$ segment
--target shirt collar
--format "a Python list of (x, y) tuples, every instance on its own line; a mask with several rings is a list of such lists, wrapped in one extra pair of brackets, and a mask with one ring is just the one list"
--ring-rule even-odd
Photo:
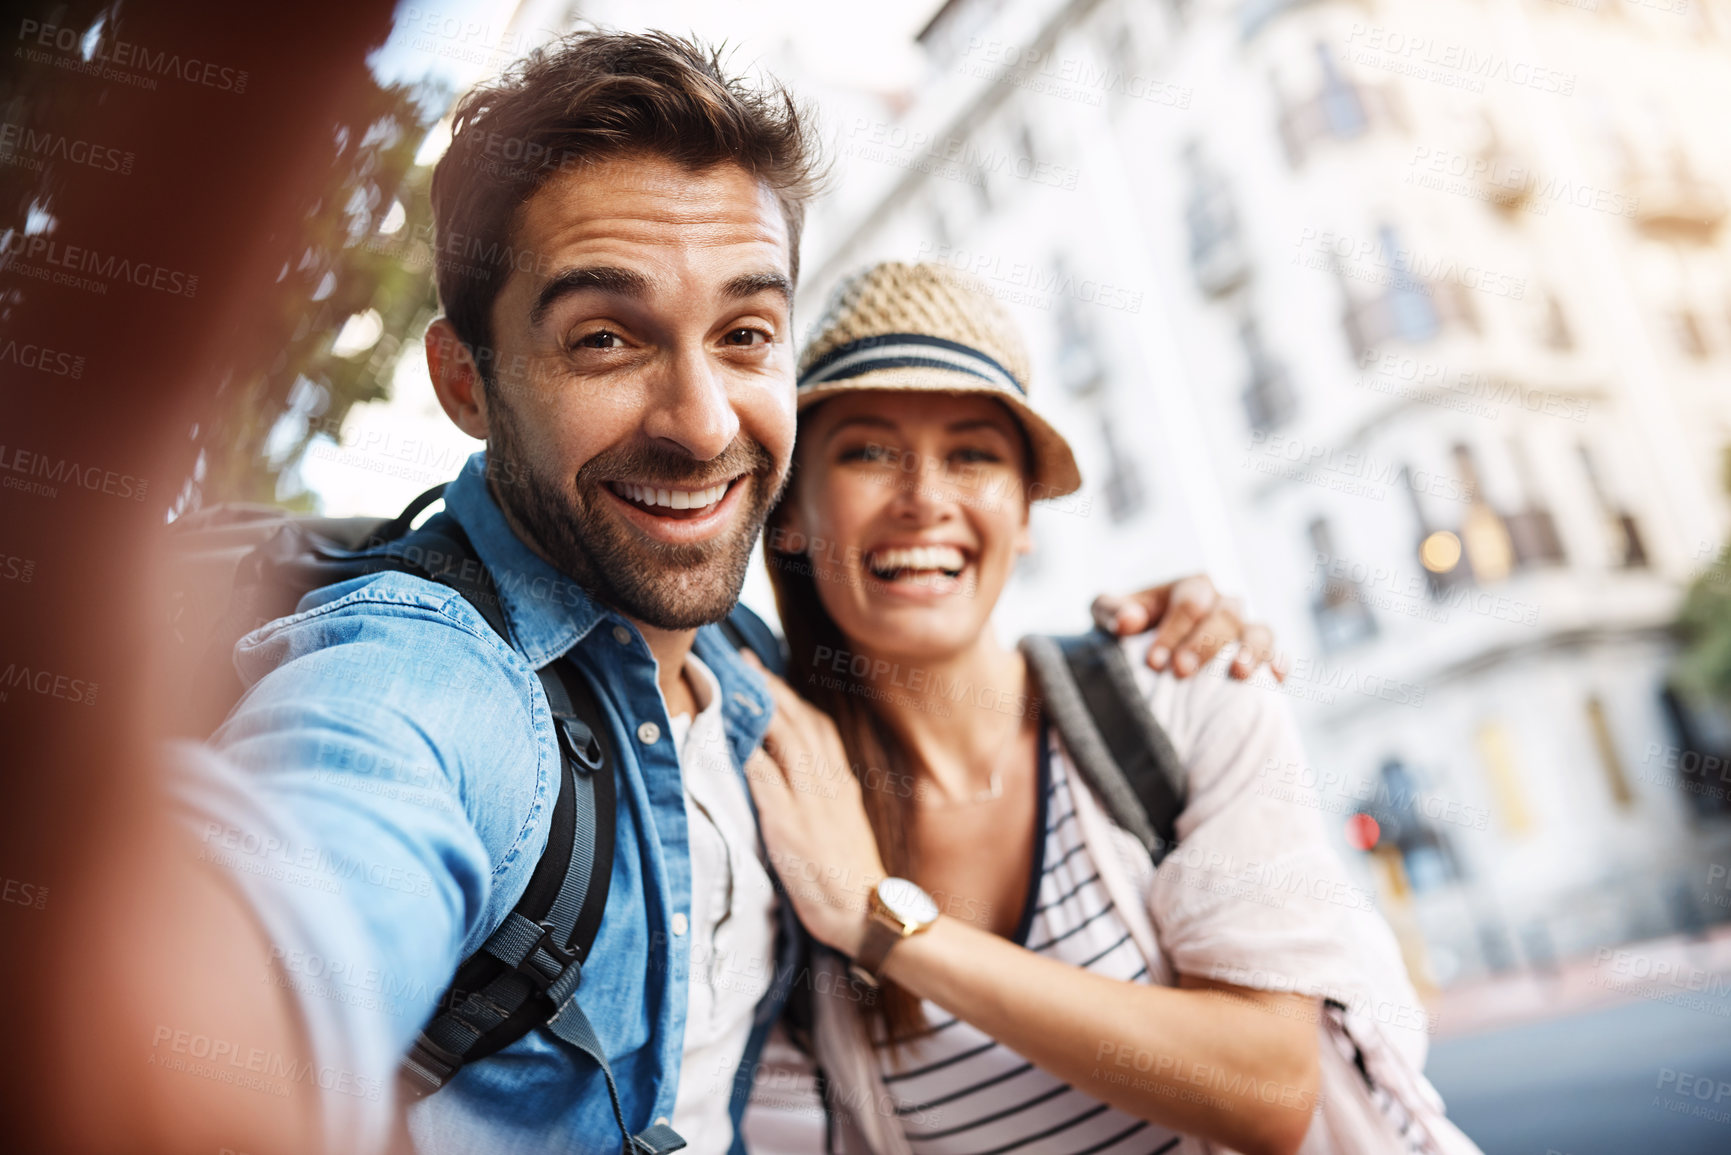
[(718, 626), (708, 625), (699, 629), (693, 644), (693, 652), (712, 672), (720, 689), (722, 714), (738, 765), (743, 766), (754, 749), (760, 744), (773, 712), (773, 702), (761, 675), (746, 665), (733, 645)]
[(495, 584), (517, 649), (537, 669), (565, 653), (607, 616), (607, 611), (574, 580), (534, 553), (511, 529), (487, 485), (488, 465), (485, 451), (474, 453), (444, 492), (445, 507), (466, 532)]

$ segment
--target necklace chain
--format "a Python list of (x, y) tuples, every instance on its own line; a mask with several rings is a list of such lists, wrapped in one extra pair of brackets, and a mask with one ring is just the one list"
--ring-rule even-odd
[(954, 800), (942, 798), (936, 801), (926, 800), (922, 802), (922, 808), (935, 809), (951, 808), (979, 804), (995, 800), (1003, 796), (1003, 770), (1001, 766), (992, 772), (987, 787), (977, 790), (972, 797)]
[(981, 804), (1002, 798), (1004, 791), (1004, 754), (1014, 743), (1021, 730), (1017, 726), (999, 749), (993, 759), (997, 764), (991, 773), (986, 787), (975, 791), (971, 797), (953, 800), (942, 798), (936, 801), (924, 800), (920, 804), (927, 809), (944, 809)]

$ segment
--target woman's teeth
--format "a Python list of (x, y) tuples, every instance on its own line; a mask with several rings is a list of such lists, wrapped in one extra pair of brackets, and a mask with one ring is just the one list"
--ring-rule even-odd
[(625, 482), (614, 482), (611, 487), (620, 496), (644, 506), (660, 506), (678, 510), (699, 510), (715, 504), (726, 494), (730, 483), (723, 483), (700, 490), (670, 489)]
[(966, 559), (961, 550), (951, 546), (933, 546), (893, 548), (873, 552), (868, 559), (868, 567), (880, 578), (891, 579), (906, 577), (930, 576), (940, 572), (949, 577), (957, 577), (966, 565)]

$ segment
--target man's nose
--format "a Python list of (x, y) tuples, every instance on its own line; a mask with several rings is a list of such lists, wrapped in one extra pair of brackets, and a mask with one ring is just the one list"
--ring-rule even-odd
[(655, 384), (645, 418), (644, 433), (653, 439), (676, 444), (697, 461), (709, 460), (721, 454), (735, 440), (741, 425), (725, 380), (702, 348), (676, 350), (663, 374)]

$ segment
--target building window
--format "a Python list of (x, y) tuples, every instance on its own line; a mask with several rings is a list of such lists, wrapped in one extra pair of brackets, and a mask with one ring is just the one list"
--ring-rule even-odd
[(1441, 323), (1428, 284), (1401, 266), (1399, 236), (1392, 225), (1384, 224), (1378, 231), (1378, 243), (1392, 271), (1387, 298), (1394, 327), (1393, 336), (1410, 343), (1420, 343), (1433, 339)]
[(1417, 493), (1411, 492), (1412, 507), (1419, 527), (1419, 560), (1429, 575), (1431, 596), (1441, 599), (1453, 588), (1471, 583), (1496, 584), (1521, 570), (1565, 563), (1567, 559), (1553, 516), (1534, 481), (1522, 443), (1511, 439), (1510, 450), (1521, 491), (1521, 503), (1516, 512), (1504, 514), (1488, 499), (1474, 452), (1466, 443), (1457, 443), (1451, 448), (1460, 488), (1469, 505), (1456, 529), (1432, 526)]
[(1315, 56), (1320, 67), (1321, 79), (1318, 89), (1308, 98), (1283, 102), (1280, 129), (1289, 160), (1294, 167), (1302, 165), (1315, 143), (1322, 140), (1348, 141), (1362, 135), (1369, 129), (1369, 116), (1361, 89), (1341, 73), (1330, 45), (1320, 41), (1315, 44)]
[(1326, 141), (1343, 142), (1359, 139), (1374, 129), (1401, 127), (1403, 120), (1392, 84), (1370, 85), (1357, 82), (1342, 73), (1334, 50), (1325, 42), (1314, 44), (1320, 74), (1318, 86), (1306, 97), (1294, 98), (1276, 90), (1281, 107), (1279, 130), (1289, 164), (1295, 168), (1301, 167), (1318, 144)]
[(1515, 551), (1506, 521), (1486, 498), (1472, 450), (1464, 443), (1455, 443), (1452, 451), (1462, 488), (1472, 496), (1459, 533), (1467, 562), (1475, 579), (1484, 583), (1496, 583), (1508, 577), (1515, 565)]
[(1417, 345), (1433, 339), (1445, 324), (1458, 325), (1477, 332), (1478, 322), (1465, 288), (1451, 280), (1432, 284), (1410, 271), (1410, 261), (1404, 257), (1399, 233), (1392, 225), (1384, 224), (1378, 231), (1379, 257), (1388, 272), (1388, 284), (1379, 294), (1362, 298), (1337, 257), (1331, 257), (1346, 305), (1342, 322), (1355, 359), (1362, 363), (1370, 353), (1390, 338)]
[(1297, 409), (1297, 399), (1292, 387), (1290, 374), (1284, 364), (1270, 357), (1253, 317), (1246, 317), (1240, 326), (1239, 337), (1249, 369), (1249, 379), (1244, 389), (1243, 400), (1249, 425), (1256, 432), (1266, 432), (1281, 427), (1291, 420)]
[(1183, 151), (1189, 187), (1185, 210), (1191, 267), (1199, 287), (1206, 295), (1219, 296), (1243, 284), (1249, 273), (1249, 259), (1243, 243), (1236, 210), (1225, 178), (1205, 160), (1198, 142), (1192, 140)]
[(1505, 725), (1501, 721), (1491, 720), (1481, 724), (1476, 733), (1476, 745), (1490, 785), (1493, 802), (1503, 829), (1512, 836), (1524, 835), (1532, 829), (1534, 823), (1515, 759), (1512, 739)]
[(1586, 445), (1581, 443), (1577, 448), (1582, 467), (1600, 512), (1601, 521), (1607, 541), (1610, 564), (1613, 568), (1638, 569), (1648, 567), (1648, 557), (1637, 520), (1631, 511), (1610, 494), (1592, 450)]
[(1406, 492), (1417, 530), (1417, 551), (1420, 562), (1426, 572), (1429, 592), (1433, 598), (1440, 599), (1451, 589), (1472, 583), (1471, 567), (1464, 563), (1464, 552), (1459, 535), (1451, 530), (1433, 525), (1428, 517), (1417, 488), (1413, 483), (1410, 467), (1403, 465), (1397, 479), (1397, 485)]
[(1146, 505), (1146, 495), (1142, 479), (1132, 459), (1122, 451), (1117, 442), (1112, 420), (1103, 416), (1101, 425), (1102, 437), (1107, 459), (1106, 479), (1103, 488), (1109, 517), (1115, 523), (1121, 523), (1135, 516)]
[(1331, 529), (1326, 519), (1318, 517), (1309, 523), (1308, 533), (1316, 564), (1311, 613), (1321, 644), (1327, 652), (1338, 651), (1374, 637), (1377, 632), (1376, 621), (1367, 603), (1363, 587), (1343, 571), (1351, 568), (1334, 566), (1335, 552)]
[(1632, 807), (1634, 800), (1627, 775), (1610, 729), (1604, 706), (1598, 695), (1588, 696), (1585, 706), (1589, 730), (1599, 757), (1601, 769), (1612, 798), (1618, 808), (1627, 810)]
[(1563, 564), (1566, 559), (1552, 513), (1541, 498), (1523, 442), (1516, 438), (1509, 441), (1510, 452), (1523, 493), (1523, 503), (1519, 510), (1507, 517), (1506, 522), (1514, 553), (1515, 565), (1520, 568)]
[[(1092, 319), (1083, 312), (1084, 306), (1072, 294), (1060, 293), (1055, 311), (1057, 375), (1060, 385), (1072, 395), (1087, 396), (1096, 392), (1106, 377), (1106, 366), (1097, 348)], [(1055, 284), (1065, 284), (1068, 280), (1067, 265), (1061, 259), (1054, 262)]]

